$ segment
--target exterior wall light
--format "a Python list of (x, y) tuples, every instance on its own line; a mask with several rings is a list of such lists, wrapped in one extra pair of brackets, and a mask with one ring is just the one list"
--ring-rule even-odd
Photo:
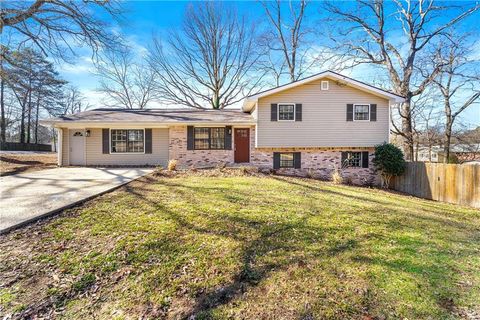
[(86, 137), (90, 137), (90, 133), (91, 134), (90, 130), (86, 130), (86, 134), (85, 132)]

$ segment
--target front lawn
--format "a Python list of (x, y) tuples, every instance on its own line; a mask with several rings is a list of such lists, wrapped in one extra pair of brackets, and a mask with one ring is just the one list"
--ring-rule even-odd
[(51, 168), (55, 167), (57, 164), (57, 153), (53, 152), (18, 152), (2, 151), (0, 154), (0, 176), (17, 174), (18, 173), (33, 171)]
[(183, 319), (194, 315), (196, 319), (399, 319), (441, 319), (474, 318), (480, 316), (480, 211), (473, 209), (408, 197), (378, 190), (337, 185), (313, 180), (272, 176), (223, 176), (207, 177), (197, 173), (170, 178), (150, 176), (37, 225), (0, 237), (0, 316), (29, 317), (33, 315), (66, 319)]

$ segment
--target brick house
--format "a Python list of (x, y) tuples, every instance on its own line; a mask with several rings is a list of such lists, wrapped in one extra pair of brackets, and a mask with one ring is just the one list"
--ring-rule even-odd
[(42, 121), (43, 124), (55, 127), (59, 132), (58, 164), (64, 166), (75, 165), (86, 166), (164, 165), (171, 159), (176, 159), (180, 167), (200, 167), (213, 166), (222, 163), (229, 164), (252, 165), (276, 170), (281, 173), (302, 175), (308, 174), (328, 179), (335, 167), (341, 169), (342, 175), (355, 183), (372, 183), (376, 178), (372, 164), (373, 146), (389, 140), (390, 105), (402, 102), (402, 97), (378, 88), (330, 71), (319, 74), (247, 97), (240, 110), (154, 109), (146, 110), (112, 109), (97, 109)]

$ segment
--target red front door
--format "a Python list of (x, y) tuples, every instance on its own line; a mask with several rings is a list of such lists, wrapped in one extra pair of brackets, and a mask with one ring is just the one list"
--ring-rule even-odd
[(240, 163), (249, 162), (249, 128), (234, 128), (234, 159), (235, 163)]

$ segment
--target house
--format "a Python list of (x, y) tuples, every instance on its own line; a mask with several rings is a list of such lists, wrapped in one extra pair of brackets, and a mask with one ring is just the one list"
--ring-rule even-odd
[(286, 174), (311, 174), (326, 178), (330, 176), (333, 170), (342, 168), (342, 174), (353, 183), (371, 183), (376, 177), (372, 164), (374, 146), (389, 140), (390, 105), (403, 101), (403, 97), (331, 71), (326, 71), (316, 75), (246, 97), (241, 110), (153, 109), (149, 110), (97, 109), (46, 120), (42, 123), (58, 128), (59, 136), (59, 165), (104, 166), (117, 165), (165, 165), (169, 159), (176, 159), (181, 167), (199, 167), (216, 165), (220, 163), (235, 164), (247, 164), (273, 169)]
[[(450, 149), (450, 153), (453, 161), (460, 163), (466, 163), (476, 161), (480, 161), (480, 144), (451, 144)], [(416, 161), (427, 162), (439, 162), (441, 163), (445, 162), (446, 154), (444, 151), (444, 147), (439, 145), (429, 147), (425, 147), (421, 146), (416, 149), (417, 153)]]
[(439, 153), (443, 151), (443, 147), (439, 146), (417, 146), (415, 149), (415, 161), (424, 162), (439, 162)]

